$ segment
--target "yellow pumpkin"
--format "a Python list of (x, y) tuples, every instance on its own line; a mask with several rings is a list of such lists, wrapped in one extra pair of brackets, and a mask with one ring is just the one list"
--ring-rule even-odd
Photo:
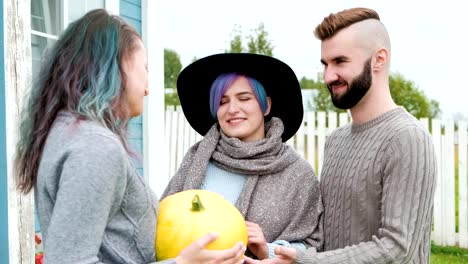
[(176, 257), (181, 250), (200, 237), (210, 232), (215, 232), (219, 234), (218, 239), (207, 245), (206, 249), (227, 249), (233, 247), (237, 242), (242, 241), (246, 247), (247, 241), (247, 232), (245, 220), (236, 207), (216, 193), (204, 190), (188, 190), (168, 196), (161, 201), (159, 210), (156, 233), (155, 245), (157, 260), (163, 260)]

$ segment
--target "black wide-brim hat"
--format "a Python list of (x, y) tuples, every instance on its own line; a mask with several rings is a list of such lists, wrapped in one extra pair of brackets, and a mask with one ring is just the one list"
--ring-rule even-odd
[(235, 73), (254, 78), (264, 86), (267, 96), (271, 97), (272, 104), (270, 112), (266, 119), (267, 121), (273, 117), (277, 117), (281, 119), (284, 125), (284, 131), (282, 135), (283, 143), (291, 138), (297, 131), (302, 123), (303, 115), (303, 110), (302, 97), (299, 82), (294, 72), (288, 65), (281, 61), (272, 57), (257, 54), (239, 53), (224, 53), (205, 57), (194, 62), (182, 70), (177, 81), (177, 88), (178, 94), (184, 114), (190, 125), (201, 135), (205, 135), (208, 131), (217, 121), (211, 116), (209, 100), (210, 94), (210, 89), (214, 81), (220, 74), (227, 73)]

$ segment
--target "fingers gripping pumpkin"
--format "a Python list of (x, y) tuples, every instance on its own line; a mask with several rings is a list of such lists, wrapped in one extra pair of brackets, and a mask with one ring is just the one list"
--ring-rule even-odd
[(195, 240), (210, 232), (215, 232), (219, 234), (219, 238), (205, 247), (208, 249), (227, 249), (233, 247), (237, 242), (242, 241), (246, 247), (247, 241), (247, 231), (245, 221), (243, 217), (236, 207), (216, 193), (204, 190), (188, 190), (168, 196), (161, 201), (159, 211), (157, 225), (155, 245), (156, 245), (156, 255), (158, 260), (163, 260), (176, 257), (182, 249), (186, 247)]

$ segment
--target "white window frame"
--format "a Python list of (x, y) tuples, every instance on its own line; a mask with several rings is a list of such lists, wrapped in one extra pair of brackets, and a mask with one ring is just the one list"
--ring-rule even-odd
[[(61, 5), (62, 18), (60, 30), (59, 35), (68, 26), (71, 21), (69, 21), (69, 2), (77, 0), (62, 0)], [(120, 0), (104, 0), (104, 7), (109, 13), (118, 15), (120, 11)], [(34, 35), (47, 38), (56, 40), (58, 39), (58, 35), (49, 34), (35, 30), (31, 30), (31, 34)], [(48, 0), (38, 0), (43, 2), (43, 6), (46, 7), (48, 6)], [(86, 11), (89, 11), (86, 6), (87, 2), (84, 1)], [(44, 8), (45, 12), (49, 12), (49, 8)], [(52, 26), (46, 24), (46, 28), (50, 28)], [(47, 16), (47, 14), (44, 15)]]

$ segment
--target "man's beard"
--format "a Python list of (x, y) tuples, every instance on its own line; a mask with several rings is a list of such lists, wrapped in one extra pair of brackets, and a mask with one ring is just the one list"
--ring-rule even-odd
[[(354, 107), (366, 94), (370, 87), (372, 82), (371, 67), (371, 57), (365, 63), (362, 71), (360, 75), (353, 79), (349, 86), (347, 81), (340, 79), (329, 84), (327, 86), (330, 92), (332, 101), (335, 107), (342, 109), (350, 109)], [(346, 85), (347, 87), (346, 91), (341, 95), (333, 94), (332, 85)]]

